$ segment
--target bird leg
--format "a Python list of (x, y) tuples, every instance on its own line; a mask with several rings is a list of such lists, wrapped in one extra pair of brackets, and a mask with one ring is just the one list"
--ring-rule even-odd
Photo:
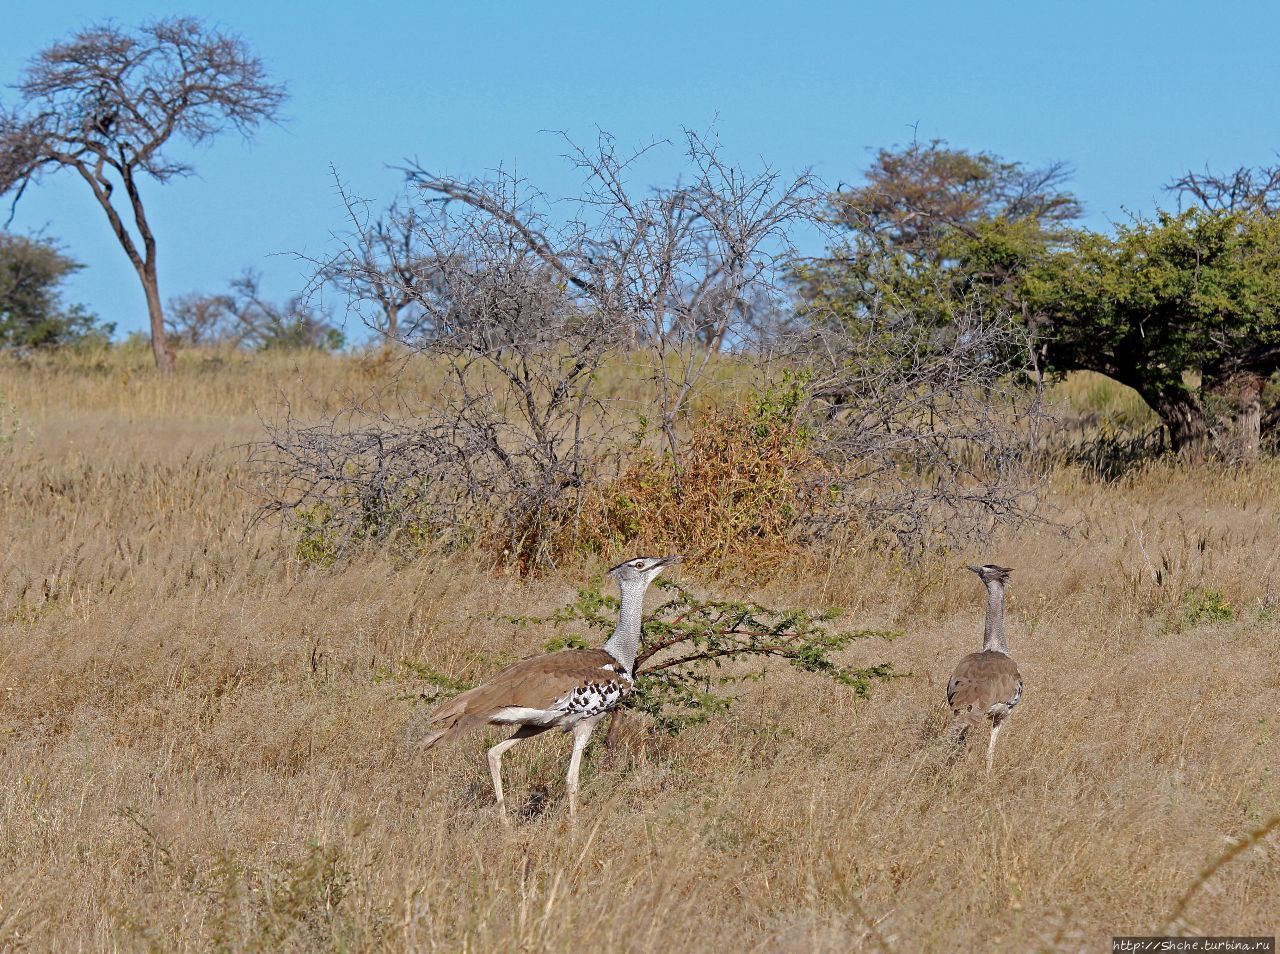
[(488, 750), (487, 757), (499, 812), (504, 824), (510, 824), (506, 811), (501, 775), (501, 759), (503, 754), (518, 742), (546, 731), (544, 727), (536, 726), (522, 726), (509, 738), (497, 744)]
[(990, 773), (993, 761), (993, 755), (998, 735), (1002, 725), (1002, 721), (995, 721), (992, 726), (987, 754), (987, 772)]
[(579, 784), (579, 774), (582, 757), (591, 735), (602, 715), (582, 720), (574, 724), (572, 728), (573, 738), (573, 746), (566, 781), (568, 798), (569, 814), (572, 819), (576, 814), (576, 803)]

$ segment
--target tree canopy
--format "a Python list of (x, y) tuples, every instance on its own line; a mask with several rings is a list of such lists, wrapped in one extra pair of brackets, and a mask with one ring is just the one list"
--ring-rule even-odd
[[(1063, 248), (1047, 253), (1027, 270), (1022, 290), (1029, 304), (1033, 327), (1043, 340), (1052, 367), (1098, 371), (1137, 390), (1169, 426), (1173, 446), (1180, 449), (1204, 442), (1213, 427), (1206, 403), (1212, 394), (1239, 388), (1239, 376), (1246, 372), (1268, 376), (1280, 366), (1280, 223), (1264, 210), (1249, 206), (1242, 211), (1191, 209), (1179, 214), (1165, 212), (1118, 227), (1113, 235), (1081, 231)], [(1188, 374), (1200, 377), (1198, 388)]]
[(1002, 291), (1022, 264), (1060, 237), (1081, 212), (1080, 202), (1065, 187), (1069, 170), (1058, 162), (1037, 169), (984, 152), (975, 153), (936, 140), (879, 151), (860, 186), (841, 188), (828, 197), (828, 219), (840, 236), (828, 256), (807, 263), (795, 271), (798, 288), (811, 318), (834, 318), (848, 325), (873, 313), (907, 304), (947, 319), (976, 291)]

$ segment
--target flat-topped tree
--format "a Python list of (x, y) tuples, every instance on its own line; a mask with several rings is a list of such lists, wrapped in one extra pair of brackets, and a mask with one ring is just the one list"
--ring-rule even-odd
[(174, 356), (166, 341), (163, 309), (157, 280), (156, 241), (144, 205), (140, 181), (147, 177), (161, 183), (195, 172), (190, 164), (167, 153), (173, 138), (197, 145), (231, 129), (247, 137), (259, 124), (276, 120), (286, 94), (283, 86), (270, 82), (264, 66), (241, 38), (214, 30), (195, 18), (179, 17), (155, 21), (130, 32), (110, 23), (88, 27), (36, 54), (16, 88), (20, 97), (15, 108), (0, 108), (0, 195), (11, 194), (14, 202), (47, 172), (72, 168), (88, 185), (138, 275), (147, 300), (153, 349), (158, 369), (170, 371)]

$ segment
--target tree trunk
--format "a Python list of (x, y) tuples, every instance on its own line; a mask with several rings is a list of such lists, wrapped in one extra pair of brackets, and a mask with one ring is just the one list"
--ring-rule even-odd
[(1267, 439), (1269, 445), (1275, 445), (1277, 441), (1277, 435), (1280, 435), (1280, 404), (1273, 404), (1260, 416), (1261, 422), (1260, 434)]
[[(157, 368), (163, 376), (172, 373), (175, 363), (173, 349), (168, 345), (164, 323), (164, 314), (159, 292), (156, 262), (156, 243), (145, 210), (132, 165), (123, 162), (118, 169), (131, 204), (135, 222), (143, 247), (143, 255), (139, 256), (135, 245), (121, 222), (115, 230), (136, 268), (143, 286), (148, 308), (152, 346)], [(105, 205), (114, 224), (120, 222), (110, 203), (108, 190)]]
[(144, 288), (149, 314), (151, 342), (157, 369), (165, 376), (173, 372), (175, 361), (174, 350), (169, 346), (164, 325), (164, 315), (158, 287), (158, 281), (154, 261), (147, 263), (139, 273)]
[(1241, 372), (1232, 380), (1230, 390), (1235, 402), (1236, 411), (1233, 430), (1234, 450), (1241, 460), (1251, 461), (1257, 458), (1261, 442), (1262, 406), (1262, 394), (1266, 379), (1262, 375), (1252, 372)]
[(1206, 417), (1198, 399), (1180, 382), (1163, 382), (1142, 381), (1132, 385), (1159, 416), (1169, 430), (1172, 449), (1183, 456), (1196, 456), (1203, 453), (1208, 435)]
[(1235, 350), (1217, 363), (1205, 369), (1205, 389), (1229, 405), (1232, 413), (1227, 444), (1222, 450), (1238, 460), (1250, 461), (1256, 459), (1260, 452), (1263, 432), (1273, 426), (1274, 413), (1264, 420), (1262, 401), (1267, 382), (1280, 365), (1280, 343), (1263, 343)]

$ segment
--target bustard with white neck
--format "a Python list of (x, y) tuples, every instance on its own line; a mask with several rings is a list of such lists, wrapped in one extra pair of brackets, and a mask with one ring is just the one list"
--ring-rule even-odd
[(619, 706), (633, 688), (635, 662), (640, 643), (644, 595), (650, 583), (668, 566), (681, 561), (678, 555), (663, 557), (635, 557), (608, 570), (620, 587), (621, 601), (618, 625), (602, 649), (564, 650), (529, 658), (504, 669), (487, 682), (444, 703), (426, 718), (429, 725), (440, 726), (423, 741), (426, 748), (474, 727), (490, 724), (516, 727), (514, 735), (488, 749), (488, 759), (497, 805), (504, 821), (506, 817), (501, 771), (502, 754), (519, 742), (554, 728), (573, 733), (573, 743), (566, 780), (570, 816), (575, 815), (581, 759), (592, 732), (605, 715)]
[(1011, 569), (992, 564), (967, 567), (979, 576), (987, 591), (986, 617), (982, 651), (966, 655), (956, 667), (947, 687), (947, 699), (951, 708), (959, 742), (964, 743), (970, 730), (978, 728), (985, 721), (990, 720), (991, 730), (987, 754), (987, 771), (991, 770), (995, 744), (1004, 721), (1022, 698), (1023, 682), (1016, 664), (1010, 655), (1004, 624), (1005, 585), (1009, 582)]

